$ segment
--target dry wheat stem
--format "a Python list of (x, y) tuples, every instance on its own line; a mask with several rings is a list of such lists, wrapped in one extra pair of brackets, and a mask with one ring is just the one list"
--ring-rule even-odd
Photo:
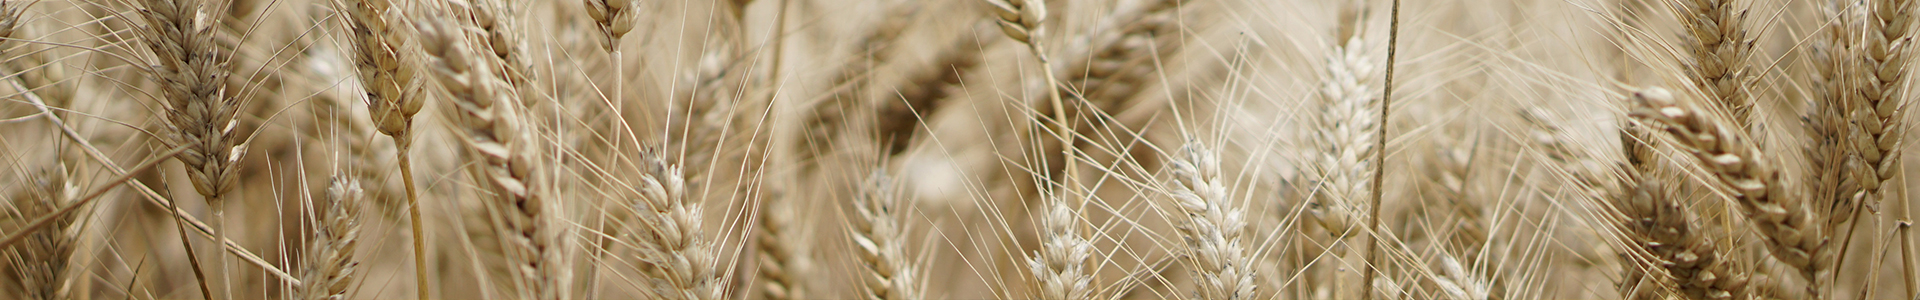
[(1041, 241), (1040, 249), (1028, 258), (1027, 264), (1033, 278), (1037, 299), (1052, 300), (1090, 299), (1096, 289), (1091, 286), (1093, 278), (1092, 271), (1087, 266), (1091, 261), (1094, 249), (1089, 237), (1083, 236), (1076, 229), (1079, 222), (1076, 212), (1068, 203), (1066, 198), (1050, 189), (1045, 194), (1044, 210), (1039, 217)]
[(920, 279), (916, 262), (910, 259), (905, 250), (906, 235), (903, 220), (908, 215), (900, 207), (903, 200), (892, 181), (886, 174), (877, 171), (859, 187), (860, 193), (851, 200), (856, 214), (851, 219), (851, 239), (865, 271), (862, 276), (865, 289), (863, 295), (868, 300), (913, 300), (922, 299)]
[[(1375, 254), (1379, 245), (1380, 208), (1382, 196), (1382, 183), (1381, 177), (1384, 173), (1385, 139), (1386, 128), (1383, 124), (1389, 119), (1394, 83), (1394, 66), (1400, 22), (1399, 13), (1401, 6), (1401, 0), (1393, 0), (1389, 15), (1390, 24), (1388, 34), (1384, 81), (1382, 88), (1382, 98), (1379, 108), (1380, 114), (1377, 120), (1376, 136), (1374, 149), (1375, 165), (1374, 165), (1368, 229), (1369, 240), (1365, 256), (1367, 264), (1362, 281), (1363, 286), (1372, 287), (1378, 269), (1383, 267)], [(1374, 289), (1368, 288), (1361, 291), (1365, 300), (1372, 300)]]
[(1029, 51), (1036, 59), (1045, 78), (1046, 88), (1054, 115), (1049, 123), (1053, 125), (1052, 133), (1058, 140), (1062, 154), (1062, 163), (1059, 169), (1064, 170), (1064, 183), (1067, 195), (1073, 195), (1075, 208), (1084, 207), (1087, 201), (1086, 194), (1082, 192), (1079, 171), (1075, 165), (1078, 160), (1075, 149), (1066, 145), (1073, 145), (1075, 140), (1074, 120), (1068, 118), (1066, 107), (1058, 87), (1060, 86), (1043, 44), (1045, 19), (1048, 14), (1044, 2), (1040, 0), (985, 0), (992, 8), (998, 18), (998, 25), (1004, 35), (1027, 46)]
[(1694, 109), (1682, 106), (1669, 91), (1658, 88), (1649, 88), (1633, 92), (1631, 116), (1644, 122), (1662, 124), (1666, 133), (1677, 141), (1677, 145), (1691, 153), (1702, 168), (1708, 170), (1716, 181), (1730, 193), (1745, 215), (1765, 239), (1772, 256), (1799, 271), (1802, 278), (1808, 280), (1811, 295), (1822, 295), (1818, 274), (1826, 268), (1830, 254), (1826, 251), (1828, 238), (1820, 228), (1822, 224), (1813, 220), (1811, 212), (1797, 199), (1785, 194), (1778, 182), (1778, 176), (1758, 149), (1733, 127), (1723, 125), (1722, 121), (1700, 114)]
[(1255, 291), (1253, 262), (1242, 237), (1246, 224), (1243, 210), (1232, 205), (1227, 188), (1220, 178), (1220, 160), (1217, 155), (1197, 142), (1190, 142), (1182, 150), (1182, 155), (1171, 159), (1172, 171), (1178, 182), (1177, 188), (1172, 190), (1171, 195), (1185, 217), (1177, 227), (1183, 238), (1189, 258), (1192, 262), (1198, 288), (1197, 299), (1251, 299)]
[(302, 287), (299, 294), (302, 299), (319, 300), (348, 300), (348, 293), (359, 271), (359, 262), (355, 257), (359, 231), (359, 206), (366, 200), (358, 182), (343, 175), (334, 178), (325, 192), (325, 196), (321, 202), (315, 204), (314, 219), (317, 224), (304, 257), (306, 261), (302, 279), (309, 284)]
[(495, 76), (491, 71), (502, 63), (495, 56), (474, 56), (463, 33), (475, 30), (454, 27), (439, 19), (417, 22), (422, 49), (429, 57), (428, 72), (448, 93), (447, 111), (469, 161), (467, 171), (484, 188), (483, 201), (493, 243), (480, 243), (484, 255), (499, 257), (484, 260), (492, 273), (506, 277), (500, 282), (510, 295), (521, 298), (544, 299), (563, 298), (564, 267), (560, 255), (565, 249), (559, 238), (562, 234), (555, 221), (557, 212), (547, 200), (545, 181), (534, 176), (543, 173), (528, 144), (538, 141), (530, 138), (519, 112), (521, 99), (504, 77)]
[(647, 278), (645, 282), (655, 296), (664, 299), (687, 300), (720, 298), (724, 287), (720, 285), (713, 254), (701, 228), (701, 207), (688, 193), (686, 180), (681, 174), (679, 167), (668, 163), (664, 154), (655, 148), (643, 152), (642, 173), (637, 184), (640, 197), (629, 204), (638, 215), (638, 226), (626, 230), (630, 242), (640, 253), (636, 266)]
[[(18, 228), (8, 228), (13, 232), (27, 232), (25, 240), (19, 244), (4, 248), (3, 256), (11, 278), (7, 284), (24, 299), (51, 300), (68, 298), (67, 288), (72, 276), (70, 262), (78, 245), (78, 234), (74, 227), (77, 216), (69, 214), (57, 214), (50, 225), (29, 231)], [(7, 217), (18, 220), (47, 215), (61, 207), (63, 203), (72, 197), (67, 173), (59, 166), (41, 172), (26, 189), (9, 198), (12, 209), (6, 211)]]
[(353, 2), (351, 8), (345, 8), (349, 43), (352, 49), (356, 74), (366, 92), (368, 110), (377, 130), (393, 139), (396, 147), (396, 156), (405, 188), (414, 258), (417, 297), (424, 299), (429, 297), (424, 227), (419, 206), (418, 194), (412, 178), (412, 163), (409, 155), (412, 142), (412, 118), (425, 104), (415, 89), (414, 81), (418, 74), (415, 64), (401, 54), (411, 51), (407, 46), (409, 37), (387, 22), (388, 14), (396, 12), (387, 0), (358, 0)]

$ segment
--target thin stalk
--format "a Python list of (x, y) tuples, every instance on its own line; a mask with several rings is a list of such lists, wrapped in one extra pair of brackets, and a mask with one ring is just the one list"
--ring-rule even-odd
[(1901, 245), (1901, 249), (1903, 282), (1905, 287), (1905, 294), (1900, 298), (1912, 299), (1920, 296), (1920, 281), (1916, 281), (1916, 271), (1920, 269), (1916, 266), (1915, 253), (1915, 244), (1912, 234), (1911, 204), (1908, 195), (1906, 184), (1906, 168), (1901, 168), (1896, 171), (1899, 180), (1895, 182), (1897, 197), (1895, 201), (1895, 215), (1899, 241)]
[(429, 290), (430, 284), (427, 274), (426, 256), (423, 225), (416, 189), (413, 177), (409, 152), (410, 142), (401, 140), (401, 137), (394, 137), (397, 151), (396, 155), (406, 192), (412, 238), (416, 280), (416, 291), (418, 299), (431, 299)]
[(1373, 300), (1371, 285), (1377, 275), (1375, 270), (1380, 266), (1376, 253), (1379, 241), (1380, 208), (1382, 200), (1382, 189), (1386, 147), (1386, 132), (1392, 100), (1394, 68), (1399, 22), (1400, 0), (1394, 0), (1390, 12), (1390, 23), (1382, 98), (1376, 136), (1373, 180), (1369, 219), (1368, 245), (1365, 257), (1367, 264), (1361, 285), (1363, 300)]
[[(1061, 144), (1063, 161), (1062, 169), (1065, 173), (1066, 180), (1064, 184), (1073, 200), (1074, 208), (1078, 211), (1084, 210), (1087, 201), (1086, 195), (1081, 192), (1079, 171), (1076, 167), (1076, 153), (1072, 143), (1077, 139), (1073, 138), (1075, 121), (1069, 120), (1052, 66), (1043, 46), (1036, 41), (1028, 43), (1030, 50), (1036, 57), (1042, 67), (1052, 107), (1054, 112), (1056, 136)], [(1084, 223), (1081, 230), (1086, 230)]]

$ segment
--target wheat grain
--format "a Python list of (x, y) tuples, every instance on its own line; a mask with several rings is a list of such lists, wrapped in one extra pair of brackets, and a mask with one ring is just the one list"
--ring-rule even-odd
[(1822, 224), (1813, 221), (1812, 215), (1802, 203), (1783, 192), (1775, 172), (1755, 146), (1744, 139), (1744, 135), (1731, 131), (1718, 120), (1698, 114), (1695, 110), (1681, 106), (1670, 92), (1659, 88), (1649, 88), (1633, 92), (1632, 117), (1646, 122), (1663, 124), (1668, 135), (1677, 140), (1677, 145), (1687, 149), (1694, 157), (1732, 197), (1760, 234), (1765, 237), (1772, 257), (1799, 271), (1802, 278), (1809, 280), (1811, 295), (1821, 295), (1818, 274), (1825, 269), (1829, 255), (1826, 248), (1828, 237), (1819, 229)]
[(491, 57), (474, 57), (462, 30), (437, 18), (416, 22), (422, 49), (429, 58), (427, 70), (449, 95), (445, 113), (453, 121), (451, 129), (461, 142), (468, 161), (467, 171), (484, 189), (483, 202), (487, 219), (468, 222), (485, 222), (494, 241), (476, 243), (488, 257), (489, 271), (504, 278), (498, 283), (508, 294), (523, 298), (546, 299), (563, 298), (564, 266), (559, 265), (565, 245), (559, 243), (554, 210), (548, 202), (544, 181), (535, 177), (541, 168), (526, 149), (534, 140), (526, 136), (524, 121), (519, 118), (520, 99), (503, 77), (497, 77), (490, 72), (501, 62)]
[(348, 290), (355, 285), (354, 279), (359, 276), (360, 262), (355, 257), (360, 229), (358, 220), (359, 212), (358, 207), (366, 200), (358, 182), (343, 174), (334, 178), (326, 190), (324, 200), (315, 204), (314, 219), (317, 224), (304, 257), (307, 265), (303, 270), (302, 281), (306, 283), (299, 294), (302, 299), (321, 300), (331, 300), (348, 299)]
[(1630, 175), (1623, 184), (1632, 187), (1614, 199), (1628, 219), (1625, 226), (1635, 235), (1637, 250), (1649, 254), (1644, 264), (1662, 267), (1672, 279), (1677, 288), (1691, 299), (1748, 299), (1746, 273), (1737, 270), (1716, 251), (1714, 238), (1693, 230), (1693, 213), (1673, 200), (1675, 196), (1658, 181), (1638, 179), (1636, 175)]
[(1183, 156), (1172, 158), (1172, 170), (1179, 183), (1178, 188), (1173, 190), (1172, 195), (1185, 218), (1177, 228), (1181, 232), (1196, 274), (1196, 280), (1199, 285), (1197, 299), (1247, 299), (1254, 296), (1254, 270), (1241, 236), (1246, 224), (1243, 210), (1231, 205), (1227, 188), (1220, 180), (1219, 157), (1198, 142), (1190, 142), (1181, 150)]

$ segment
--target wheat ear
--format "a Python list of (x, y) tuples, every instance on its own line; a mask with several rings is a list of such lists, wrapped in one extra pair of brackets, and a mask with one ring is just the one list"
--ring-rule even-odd
[(1041, 249), (1028, 258), (1027, 264), (1037, 287), (1037, 298), (1049, 300), (1089, 299), (1093, 297), (1092, 274), (1087, 266), (1092, 258), (1094, 248), (1089, 238), (1080, 234), (1076, 212), (1068, 203), (1067, 198), (1051, 190), (1044, 192), (1046, 198), (1044, 210), (1038, 219), (1041, 230)]
[(773, 203), (765, 204), (757, 214), (756, 249), (758, 253), (759, 268), (757, 274), (763, 298), (773, 300), (803, 299), (807, 297), (799, 268), (804, 267), (806, 256), (802, 252), (807, 245), (794, 240), (794, 236), (799, 230), (795, 212), (797, 208), (792, 205), (796, 199), (790, 198), (784, 191), (769, 192), (765, 197), (773, 199)]
[(396, 147), (396, 158), (405, 189), (414, 258), (416, 291), (418, 298), (428, 299), (430, 282), (427, 275), (425, 232), (419, 205), (419, 200), (412, 174), (410, 151), (412, 141), (411, 128), (413, 117), (424, 105), (417, 92), (414, 81), (419, 72), (415, 64), (400, 54), (411, 52), (407, 47), (409, 37), (388, 23), (386, 14), (395, 11), (388, 0), (355, 0), (350, 8), (344, 8), (356, 73), (364, 88), (369, 112), (376, 129), (393, 140)]
[(1069, 63), (1060, 73), (1065, 75), (1064, 82), (1078, 88), (1076, 92), (1091, 105), (1109, 113), (1116, 113), (1125, 106), (1126, 101), (1135, 97), (1151, 79), (1157, 68), (1154, 63), (1180, 49), (1180, 26), (1177, 22), (1178, 0), (1155, 0), (1139, 4), (1131, 10), (1120, 12), (1105, 22), (1106, 27), (1118, 29), (1102, 31), (1096, 34), (1092, 54)]
[(1856, 91), (1849, 86), (1856, 83), (1842, 67), (1853, 62), (1850, 34), (1847, 29), (1851, 23), (1845, 13), (1831, 12), (1833, 23), (1823, 33), (1826, 38), (1817, 40), (1809, 49), (1816, 62), (1814, 75), (1808, 81), (1815, 95), (1808, 104), (1804, 115), (1807, 145), (1805, 151), (1811, 168), (1804, 179), (1808, 184), (1812, 203), (1825, 206), (1828, 230), (1834, 230), (1851, 220), (1855, 194), (1860, 191), (1856, 177), (1860, 176), (1848, 173), (1861, 169), (1854, 165), (1855, 154), (1852, 150), (1852, 126), (1848, 124), (1850, 99)]
[(1380, 98), (1372, 80), (1380, 69), (1374, 59), (1366, 54), (1367, 43), (1363, 35), (1355, 35), (1342, 46), (1334, 49), (1327, 60), (1326, 72), (1315, 117), (1319, 126), (1311, 135), (1318, 151), (1312, 162), (1324, 186), (1308, 205), (1308, 211), (1331, 234), (1341, 238), (1351, 234), (1360, 220), (1365, 198), (1369, 198), (1372, 165), (1377, 135)]
[(335, 177), (325, 192), (324, 200), (315, 204), (314, 218), (318, 225), (310, 239), (307, 251), (304, 255), (306, 263), (302, 276), (303, 285), (299, 294), (302, 299), (321, 300), (339, 300), (348, 298), (348, 291), (355, 284), (354, 280), (358, 273), (359, 262), (355, 257), (359, 231), (358, 208), (365, 200), (359, 183), (344, 175)]
[[(238, 101), (225, 95), (228, 74), (214, 39), (212, 19), (202, 17), (208, 10), (204, 2), (195, 0), (179, 1), (143, 0), (139, 14), (146, 23), (139, 32), (157, 63), (149, 68), (151, 79), (160, 83), (161, 95), (166, 103), (167, 137), (163, 140), (172, 145), (191, 145), (187, 151), (175, 157), (185, 165), (192, 186), (218, 214), (224, 197), (237, 183), (240, 152), (234, 132)], [(189, 257), (204, 296), (213, 297), (190, 241), (183, 238), (182, 243)], [(186, 236), (184, 225), (175, 222), (182, 237)], [(177, 211), (177, 206), (169, 208)]]
[(1885, 188), (1900, 167), (1901, 136), (1905, 131), (1904, 119), (1905, 111), (1903, 98), (1906, 94), (1901, 86), (1907, 76), (1912, 38), (1908, 34), (1911, 30), (1913, 10), (1911, 1), (1871, 1), (1872, 13), (1868, 19), (1863, 50), (1857, 52), (1859, 62), (1864, 64), (1863, 69), (1857, 69), (1861, 80), (1856, 95), (1858, 100), (1853, 107), (1852, 121), (1866, 136), (1867, 140), (1858, 141), (1854, 147), (1870, 174), (1860, 174), (1857, 179), (1864, 190), (1870, 192), (1866, 199), (1877, 199), (1891, 190)]
[[(74, 226), (77, 216), (73, 214), (61, 214), (48, 225), (30, 232), (21, 243), (4, 248), (5, 267), (10, 271), (10, 284), (18, 294), (19, 299), (53, 300), (69, 298), (70, 264), (78, 242)], [(27, 220), (51, 214), (67, 203), (73, 196), (64, 171), (57, 167), (48, 172), (42, 172), (19, 192), (10, 197), (11, 207), (5, 214), (12, 220)], [(29, 228), (12, 227), (7, 231), (12, 232)]]
[(1631, 116), (1644, 122), (1663, 124), (1668, 135), (1678, 141), (1677, 145), (1691, 153), (1702, 168), (1712, 173), (1714, 179), (1730, 193), (1745, 215), (1765, 239), (1774, 258), (1798, 270), (1802, 278), (1807, 280), (1812, 295), (1822, 295), (1817, 274), (1824, 270), (1829, 256), (1826, 247), (1828, 238), (1820, 229), (1821, 224), (1813, 220), (1812, 214), (1800, 201), (1785, 194), (1778, 182), (1776, 173), (1754, 145), (1721, 121), (1700, 114), (1694, 109), (1681, 106), (1668, 91), (1657, 87), (1633, 92)]
[[(1679, 202), (1674, 192), (1657, 180), (1642, 178), (1658, 167), (1654, 150), (1650, 144), (1652, 135), (1641, 124), (1623, 123), (1619, 135), (1628, 164), (1619, 169), (1621, 189), (1611, 196), (1613, 204), (1627, 217), (1622, 225), (1630, 235), (1634, 250), (1625, 252), (1645, 255), (1628, 255), (1642, 266), (1654, 266), (1666, 271), (1677, 289), (1691, 299), (1747, 299), (1749, 293), (1745, 287), (1747, 280), (1746, 272), (1724, 258), (1716, 249), (1716, 239), (1703, 232), (1694, 231), (1692, 224), (1697, 217)], [(1628, 264), (1629, 272), (1641, 271), (1633, 264)]]
[(1748, 28), (1745, 22), (1747, 9), (1735, 7), (1735, 0), (1683, 0), (1680, 17), (1691, 39), (1687, 49), (1692, 55), (1692, 61), (1688, 68), (1695, 85), (1722, 108), (1731, 112), (1734, 124), (1740, 124), (1739, 129), (1752, 125), (1750, 115), (1752, 103), (1747, 93), (1748, 59), (1752, 54), (1753, 41), (1748, 36)]
[(907, 70), (908, 83), (898, 86), (897, 101), (885, 101), (879, 106), (876, 119), (876, 135), (889, 155), (897, 155), (909, 149), (914, 136), (920, 129), (925, 119), (934, 115), (955, 89), (959, 88), (964, 77), (983, 62), (981, 52), (993, 39), (983, 39), (976, 35), (969, 34), (938, 52), (932, 66)]
[(1616, 197), (1616, 202), (1628, 218), (1625, 227), (1631, 229), (1637, 249), (1647, 254), (1646, 265), (1659, 266), (1671, 277), (1676, 287), (1690, 299), (1748, 299), (1745, 273), (1734, 269), (1733, 263), (1725, 261), (1716, 250), (1713, 239), (1692, 230), (1693, 213), (1681, 205), (1661, 183), (1655, 180), (1636, 181), (1638, 175), (1630, 175), (1623, 183), (1630, 186), (1630, 190)]
[(1244, 211), (1231, 205), (1227, 188), (1220, 179), (1219, 157), (1198, 142), (1189, 142), (1182, 151), (1184, 156), (1172, 158), (1172, 170), (1179, 184), (1171, 195), (1186, 218), (1178, 228), (1182, 235), (1195, 271), (1200, 299), (1249, 299), (1255, 295), (1254, 271), (1241, 235), (1246, 227)]
[(921, 285), (915, 265), (906, 254), (903, 222), (906, 215), (899, 206), (901, 200), (891, 180), (886, 174), (877, 171), (858, 188), (862, 191), (852, 201), (856, 215), (851, 218), (852, 240), (866, 272), (864, 276), (865, 298), (875, 300), (911, 300), (924, 298), (920, 291)]
[(518, 112), (520, 99), (505, 80), (490, 73), (500, 62), (492, 59), (476, 59), (459, 29), (437, 18), (417, 22), (421, 48), (428, 58), (428, 72), (449, 94), (446, 112), (454, 127), (450, 128), (461, 141), (468, 160), (467, 170), (486, 192), (482, 197), (496, 242), (479, 244), (485, 254), (501, 256), (497, 259), (486, 259), (492, 272), (505, 277), (501, 284), (513, 297), (540, 299), (562, 298), (562, 260), (558, 256), (563, 249), (557, 242), (554, 211), (546, 201), (544, 182), (535, 177), (540, 167), (527, 149), (528, 138)]
[[(1894, 209), (1894, 219), (1911, 224), (1901, 152), (1907, 130), (1905, 107), (1908, 103), (1905, 82), (1910, 66), (1914, 8), (1912, 1), (1882, 0), (1871, 2), (1872, 13), (1867, 22), (1862, 63), (1866, 63), (1862, 77), (1864, 81), (1858, 94), (1860, 102), (1853, 107), (1854, 124), (1870, 139), (1856, 142), (1855, 150), (1872, 173), (1855, 176), (1863, 189), (1869, 192), (1865, 198), (1875, 202), (1888, 194), (1900, 204)], [(1913, 250), (1916, 246), (1909, 227), (1902, 226), (1899, 232), (1901, 263), (1907, 295), (1914, 295), (1918, 289), (1914, 272), (1920, 268), (1916, 266)]]
[(638, 214), (640, 228), (629, 229), (631, 242), (641, 252), (637, 267), (646, 275), (653, 293), (664, 299), (692, 300), (697, 299), (719, 299), (723, 287), (718, 284), (713, 255), (709, 251), (709, 241), (705, 240), (701, 225), (701, 208), (687, 193), (687, 185), (679, 167), (668, 163), (664, 154), (656, 150), (648, 150), (643, 156), (643, 173), (638, 184), (640, 196), (638, 200), (630, 204)]

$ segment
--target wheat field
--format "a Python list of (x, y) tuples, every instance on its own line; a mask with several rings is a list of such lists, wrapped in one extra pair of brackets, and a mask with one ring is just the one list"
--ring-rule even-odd
[(1917, 5), (1906, 0), (538, 0), (0, 0), (0, 277), (0, 299), (1860, 299), (1920, 299), (1920, 271), (1906, 154)]

